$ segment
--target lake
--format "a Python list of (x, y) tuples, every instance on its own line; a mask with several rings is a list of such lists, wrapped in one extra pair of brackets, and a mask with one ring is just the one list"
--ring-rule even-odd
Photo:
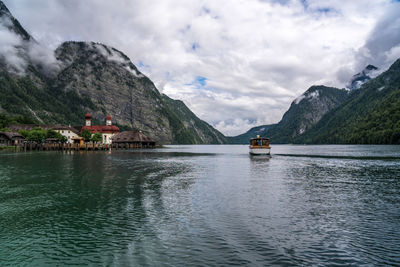
[(162, 149), (149, 150), (99, 152), (40, 152), (0, 153), (0, 266), (106, 265), (125, 266), (239, 266), (344, 265), (400, 265), (400, 146), (315, 146), (273, 145), (271, 157), (250, 156), (246, 145), (202, 145), (198, 146), (168, 146)]

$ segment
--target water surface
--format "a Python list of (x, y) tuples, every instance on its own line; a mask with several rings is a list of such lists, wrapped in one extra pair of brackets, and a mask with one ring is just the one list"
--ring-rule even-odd
[(170, 146), (159, 150), (66, 153), (56, 152), (0, 153), (0, 266), (47, 266), (62, 265), (201, 266), (246, 265), (250, 266), (293, 265), (400, 265), (400, 146), (304, 146), (274, 145), (272, 157), (250, 157), (247, 146), (232, 146)]

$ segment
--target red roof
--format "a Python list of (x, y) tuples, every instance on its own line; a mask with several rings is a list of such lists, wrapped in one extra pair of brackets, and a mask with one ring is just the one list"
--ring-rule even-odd
[(107, 115), (106, 118), (106, 120), (111, 120), (112, 119), (110, 115)]
[(86, 119), (91, 119), (92, 115), (90, 113), (86, 113), (85, 116)]
[(102, 133), (119, 133), (120, 131), (119, 127), (118, 127), (114, 125), (98, 125), (94, 126), (83, 126), (81, 130), (81, 132), (84, 130), (89, 130), (92, 134), (97, 132)]

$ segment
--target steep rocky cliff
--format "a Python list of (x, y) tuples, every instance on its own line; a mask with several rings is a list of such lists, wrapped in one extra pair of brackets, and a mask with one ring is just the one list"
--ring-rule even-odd
[(373, 144), (400, 144), (400, 59), (398, 59), (389, 69), (377, 77), (364, 84), (357, 90), (352, 91), (346, 101), (336, 108), (327, 113), (319, 122), (303, 135), (297, 138), (294, 142), (303, 143), (338, 143)]
[(291, 106), (285, 113), (279, 123), (271, 125), (264, 125), (252, 128), (245, 134), (234, 137), (229, 137), (228, 139), (230, 143), (248, 143), (248, 137), (253, 137), (259, 135), (271, 138), (271, 143), (292, 143), (295, 139), (297, 137), (301, 135), (318, 122), (327, 112), (333, 109), (343, 102), (344, 102), (348, 95), (346, 90), (323, 86), (312, 86), (304, 93), (292, 102)]
[(152, 82), (137, 70), (126, 55), (115, 49), (104, 45), (91, 42), (65, 42), (56, 51), (57, 59), (62, 63), (61, 71), (50, 84), (53, 89), (64, 93), (71, 92), (75, 93), (80, 97), (88, 98), (94, 104), (86, 107), (87, 111), (92, 113), (95, 119), (102, 120), (106, 114), (111, 113), (113, 121), (119, 125), (135, 129), (140, 129), (152, 137), (167, 143), (174, 142), (173, 130), (169, 119), (165, 114), (165, 105), (160, 94)]
[(282, 143), (291, 142), (296, 137), (303, 134), (311, 127), (317, 123), (326, 113), (345, 101), (348, 95), (346, 90), (323, 86), (312, 86), (304, 93), (299, 97), (293, 101), (288, 111), (284, 114), (282, 119), (275, 128), (271, 129), (270, 134), (272, 139), (276, 142)]

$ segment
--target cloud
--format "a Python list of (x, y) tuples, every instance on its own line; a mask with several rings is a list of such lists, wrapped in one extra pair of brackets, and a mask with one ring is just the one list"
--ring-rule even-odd
[(22, 37), (12, 30), (14, 26), (9, 17), (5, 16), (0, 18), (0, 38), (1, 42), (0, 49), (0, 57), (4, 62), (8, 71), (18, 75), (25, 75), (27, 66), (32, 63), (33, 64), (46, 75), (50, 75), (57, 72), (60, 67), (59, 63), (55, 57), (54, 51), (50, 48), (40, 44), (33, 40), (27, 41), (22, 39)]
[(90, 0), (18, 1), (4, 0), (10, 10), (39, 42), (55, 49), (61, 41), (76, 40), (101, 42), (114, 47), (128, 55), (139, 69), (153, 80), (159, 90), (173, 98), (182, 100), (201, 118), (215, 126), (225, 134), (234, 135), (247, 131), (251, 126), (278, 122), (293, 100), (314, 84), (343, 87), (367, 58), (377, 55), (382, 58), (379, 62), (388, 62), (398, 56), (399, 50), (396, 46), (386, 47), (375, 35), (383, 36), (385, 40), (396, 40), (397, 26), (391, 25), (390, 21), (396, 21), (395, 14), (399, 12), (392, 8), (398, 4), (388, 0), (306, 0), (247, 1), (177, 0), (138, 0), (132, 1), (120, 0), (108, 1)]
[(394, 2), (386, 11), (382, 16), (369, 35), (365, 43), (365, 45), (360, 48), (356, 56), (356, 68), (360, 69), (369, 64), (372, 64), (379, 67), (383, 70), (387, 69), (396, 59), (400, 58), (400, 2)]
[(51, 76), (55, 74), (59, 71), (61, 67), (60, 62), (56, 59), (55, 55), (54, 50), (46, 46), (33, 41), (30, 41), (27, 48), (29, 60), (46, 76)]
[(0, 58), (3, 59), (9, 71), (17, 74), (19, 73), (23, 73), (26, 67), (26, 60), (22, 57), (21, 53), (23, 41), (19, 36), (14, 33), (10, 31), (8, 27), (12, 24), (8, 17), (4, 17), (0, 19), (0, 38), (1, 42), (0, 49)]
[(247, 129), (246, 131), (254, 127), (262, 125), (262, 122), (258, 121), (254, 121), (247, 119), (236, 118), (236, 119), (231, 120), (221, 121), (215, 126), (222, 131), (228, 133), (226, 136), (232, 136), (229, 133), (235, 133), (240, 132), (238, 133), (243, 133), (243, 128)]

